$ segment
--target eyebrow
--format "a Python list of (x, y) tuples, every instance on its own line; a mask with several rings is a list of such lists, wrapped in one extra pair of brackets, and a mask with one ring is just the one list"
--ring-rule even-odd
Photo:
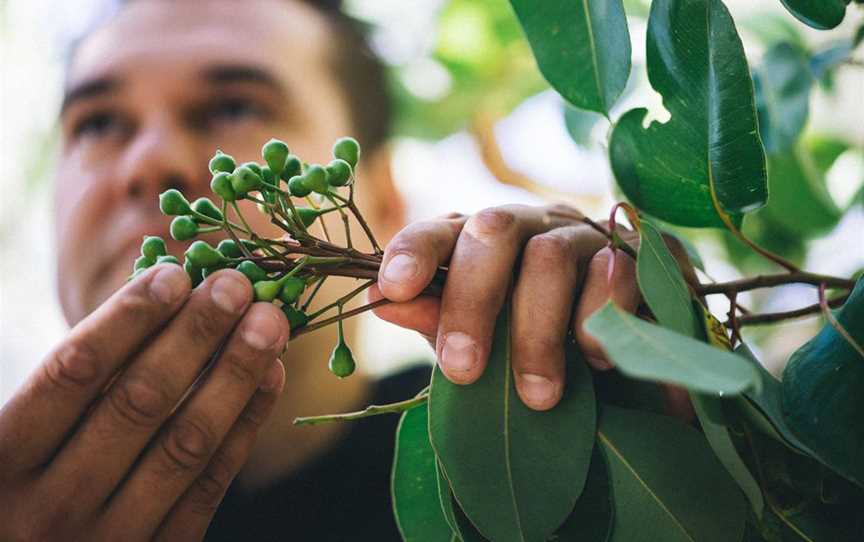
[(88, 80), (70, 87), (65, 91), (60, 111), (61, 116), (73, 103), (80, 101), (110, 94), (116, 91), (121, 85), (121, 81), (115, 77), (108, 76), (104, 76)]
[(259, 66), (243, 64), (218, 64), (206, 68), (200, 72), (200, 77), (209, 83), (216, 85), (228, 85), (238, 83), (252, 83), (267, 87), (283, 96), (288, 95), (287, 90), (283, 84), (268, 70)]

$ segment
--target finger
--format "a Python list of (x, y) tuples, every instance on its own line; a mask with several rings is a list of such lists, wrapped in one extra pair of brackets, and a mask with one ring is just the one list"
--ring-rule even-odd
[(253, 397), (205, 469), (180, 498), (170, 511), (154, 537), (158, 541), (202, 540), (227, 489), (238, 472), (248, 459), (262, 425), (272, 412), (284, 383), (284, 371), (281, 364), (277, 362), (278, 374), (270, 383), (276, 386), (272, 388), (259, 390)]
[(622, 251), (618, 250), (614, 251), (615, 261), (611, 266), (613, 251), (609, 248), (604, 248), (595, 255), (589, 263), (582, 293), (577, 306), (574, 324), (576, 338), (589, 364), (600, 371), (613, 367), (598, 341), (584, 330), (584, 321), (609, 301), (613, 301), (618, 307), (630, 312), (635, 312), (641, 300), (637, 282), (635, 261)]
[(80, 417), (112, 376), (140, 346), (144, 340), (158, 329), (176, 313), (189, 293), (191, 285), (187, 274), (177, 265), (159, 265), (124, 286), (94, 312), (72, 329), (68, 336), (47, 357), (22, 388), (0, 411), (0, 461), (6, 473), (19, 472), (44, 464), (55, 452)]
[(443, 372), (453, 383), (466, 384), (474, 382), (483, 373), (490, 350), (492, 334), (497, 316), (503, 304), (511, 280), (515, 262), (524, 243), (528, 238), (551, 227), (544, 209), (521, 206), (509, 206), (487, 209), (469, 218), (460, 234), (451, 258), (441, 303), (440, 320), (436, 343), (436, 351)]
[[(432, 296), (421, 296), (409, 301), (398, 303), (391, 303), (377, 307), (372, 311), (375, 315), (384, 320), (404, 328), (416, 331), (427, 338), (431, 338), (434, 347), (434, 338), (437, 333), (440, 307), (440, 299)], [(367, 292), (367, 299), (370, 304), (384, 298), (377, 285), (373, 285)]]
[(99, 505), (111, 493), (150, 439), (170, 414), (239, 319), (251, 300), (251, 285), (243, 275), (233, 270), (223, 270), (209, 277), (202, 286), (194, 290), (187, 303), (170, 324), (136, 356), (125, 371), (111, 386), (44, 475), (44, 482), (50, 487), (74, 495), (83, 514), (89, 504)]
[(571, 319), (574, 299), (578, 288), (578, 271), (605, 243), (605, 237), (585, 226), (572, 226), (557, 229), (532, 237), (526, 244), (518, 279), (513, 295), (512, 348), (514, 380), (520, 397), (527, 406), (536, 410), (548, 410), (557, 404), (563, 392), (565, 377), (565, 361), (564, 346)]
[(192, 484), (207, 464), (241, 414), (288, 337), (288, 325), (284, 314), (270, 303), (256, 303), (249, 309), (205, 380), (164, 427), (111, 500), (105, 516), (105, 523), (119, 528), (133, 537), (149, 538), (162, 522), (175, 502)]
[(388, 244), (385, 250), (378, 278), (378, 285), (381, 292), (388, 299), (399, 302), (413, 299), (430, 283), (440, 265), (445, 264), (449, 259), (466, 218), (461, 215), (450, 215), (447, 217), (414, 223), (401, 230)]

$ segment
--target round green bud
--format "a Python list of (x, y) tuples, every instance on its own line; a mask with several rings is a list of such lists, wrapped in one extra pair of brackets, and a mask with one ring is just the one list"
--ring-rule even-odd
[(152, 262), (156, 260), (158, 257), (167, 253), (166, 245), (162, 238), (155, 236), (144, 236), (141, 248), (141, 254)]
[(242, 163), (240, 167), (246, 167), (250, 169), (256, 173), (260, 177), (262, 173), (262, 169), (260, 165), (256, 162), (253, 161)]
[(220, 209), (215, 206), (209, 198), (205, 197), (201, 197), (194, 201), (191, 206), (193, 210), (208, 217), (218, 221), (222, 221), (224, 217)]
[(335, 159), (330, 162), (326, 168), (328, 183), (332, 186), (343, 186), (347, 184), (351, 177), (352, 171), (351, 166), (344, 159)]
[(238, 198), (233, 188), (231, 181), (231, 174), (227, 172), (218, 172), (213, 177), (210, 184), (211, 190), (225, 201), (234, 201)]
[(283, 303), (292, 304), (297, 301), (304, 291), (306, 287), (306, 283), (304, 280), (297, 277), (291, 277), (285, 280), (279, 293), (279, 298)]
[(290, 151), (286, 143), (276, 139), (272, 139), (262, 147), (262, 156), (272, 171), (276, 176), (280, 175), (284, 168)]
[(192, 287), (197, 287), (203, 280), (202, 269), (196, 266), (187, 258), (184, 259), (183, 267), (191, 279)]
[(236, 165), (235, 161), (233, 157), (224, 153), (220, 150), (217, 150), (216, 154), (212, 158), (209, 163), (209, 169), (211, 173), (215, 174), (219, 172), (225, 172), (230, 173), (235, 169)]
[(185, 255), (196, 267), (204, 268), (213, 267), (220, 264), (225, 263), (226, 259), (221, 253), (204, 241), (199, 240), (192, 243), (185, 253)]
[(188, 201), (181, 192), (175, 189), (170, 189), (160, 194), (159, 198), (160, 204), (160, 209), (163, 214), (170, 216), (182, 215), (191, 213), (191, 207)]
[(352, 169), (356, 167), (361, 152), (359, 144), (353, 137), (342, 137), (336, 141), (333, 147), (333, 157), (346, 161), (352, 168)]
[(302, 175), (295, 175), (289, 179), (288, 184), (289, 190), (292, 196), (300, 198), (305, 197), (311, 193), (311, 189), (306, 186), (304, 179)]
[(242, 252), (234, 240), (230, 239), (223, 239), (216, 247), (218, 251), (228, 258), (238, 258), (243, 256)]
[(281, 285), (278, 281), (270, 280), (265, 280), (254, 283), (253, 287), (254, 291), (254, 297), (255, 301), (260, 301), (271, 302), (275, 300), (279, 293)]
[[(320, 211), (309, 207), (296, 207), (296, 212), (304, 226), (308, 227), (313, 224), (320, 214)], [(289, 214), (293, 215), (293, 213), (289, 209)]]
[(281, 309), (286, 316), (291, 330), (293, 331), (307, 324), (309, 320), (306, 313), (288, 304), (283, 304)]
[(354, 372), (356, 365), (351, 351), (343, 341), (339, 341), (331, 354), (328, 364), (330, 370), (336, 377), (343, 378), (349, 376)]
[(257, 190), (261, 185), (261, 177), (253, 170), (247, 166), (243, 165), (235, 169), (231, 177), (231, 184), (236, 194), (240, 195), (245, 194), (250, 191)]
[(170, 233), (172, 238), (179, 241), (184, 241), (192, 239), (196, 237), (198, 233), (198, 225), (192, 217), (183, 215), (175, 217), (170, 226)]
[(171, 255), (162, 255), (157, 258), (156, 264), (160, 264), (167, 263), (172, 264), (181, 265), (179, 261), (175, 256)]
[(317, 164), (313, 164), (308, 167), (303, 175), (303, 182), (306, 187), (319, 194), (325, 194), (329, 193), (330, 187), (328, 183), (326, 170), (321, 166)]
[(292, 176), (299, 175), (302, 173), (302, 164), (300, 160), (296, 155), (290, 154), (286, 160), (285, 166), (281, 173), (281, 178), (287, 182)]
[(155, 260), (151, 259), (146, 256), (142, 255), (136, 259), (133, 265), (133, 272), (143, 269), (146, 269), (155, 264)]
[(265, 270), (252, 261), (246, 260), (238, 265), (236, 269), (242, 273), (254, 284), (258, 282), (267, 280), (267, 274)]

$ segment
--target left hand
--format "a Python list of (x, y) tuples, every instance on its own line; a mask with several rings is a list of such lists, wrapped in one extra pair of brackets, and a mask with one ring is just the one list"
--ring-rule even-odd
[[(609, 266), (613, 253), (604, 236), (585, 224), (559, 218), (550, 211), (563, 210), (571, 215), (579, 212), (559, 206), (541, 207), (510, 205), (486, 209), (472, 216), (454, 215), (414, 223), (401, 230), (386, 247), (377, 285), (370, 289), (370, 302), (385, 297), (397, 303), (381, 306), (374, 312), (383, 319), (423, 334), (435, 349), (443, 373), (455, 384), (470, 384), (481, 376), (490, 352), (494, 326), (513, 276), (512, 359), (516, 388), (524, 404), (535, 410), (548, 410), (559, 402), (564, 388), (566, 335), (572, 330), (589, 364), (600, 371), (612, 367), (600, 345), (582, 329), (582, 322), (610, 299), (623, 309), (634, 313), (641, 299), (636, 280), (635, 262), (621, 251), (615, 251), (611, 275)], [(418, 296), (431, 281), (439, 265), (448, 265), (448, 274), (442, 297)]]

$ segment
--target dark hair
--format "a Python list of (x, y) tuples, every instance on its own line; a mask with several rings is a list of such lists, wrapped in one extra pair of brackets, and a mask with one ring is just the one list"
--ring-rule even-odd
[(341, 0), (305, 0), (306, 4), (313, 7), (326, 18), (333, 32), (332, 51), (332, 68), (349, 106), (357, 138), (363, 147), (369, 151), (375, 150), (385, 143), (390, 134), (392, 119), (392, 103), (387, 79), (386, 68), (381, 60), (372, 50), (366, 35), (368, 30), (359, 22), (345, 15), (340, 8)]

